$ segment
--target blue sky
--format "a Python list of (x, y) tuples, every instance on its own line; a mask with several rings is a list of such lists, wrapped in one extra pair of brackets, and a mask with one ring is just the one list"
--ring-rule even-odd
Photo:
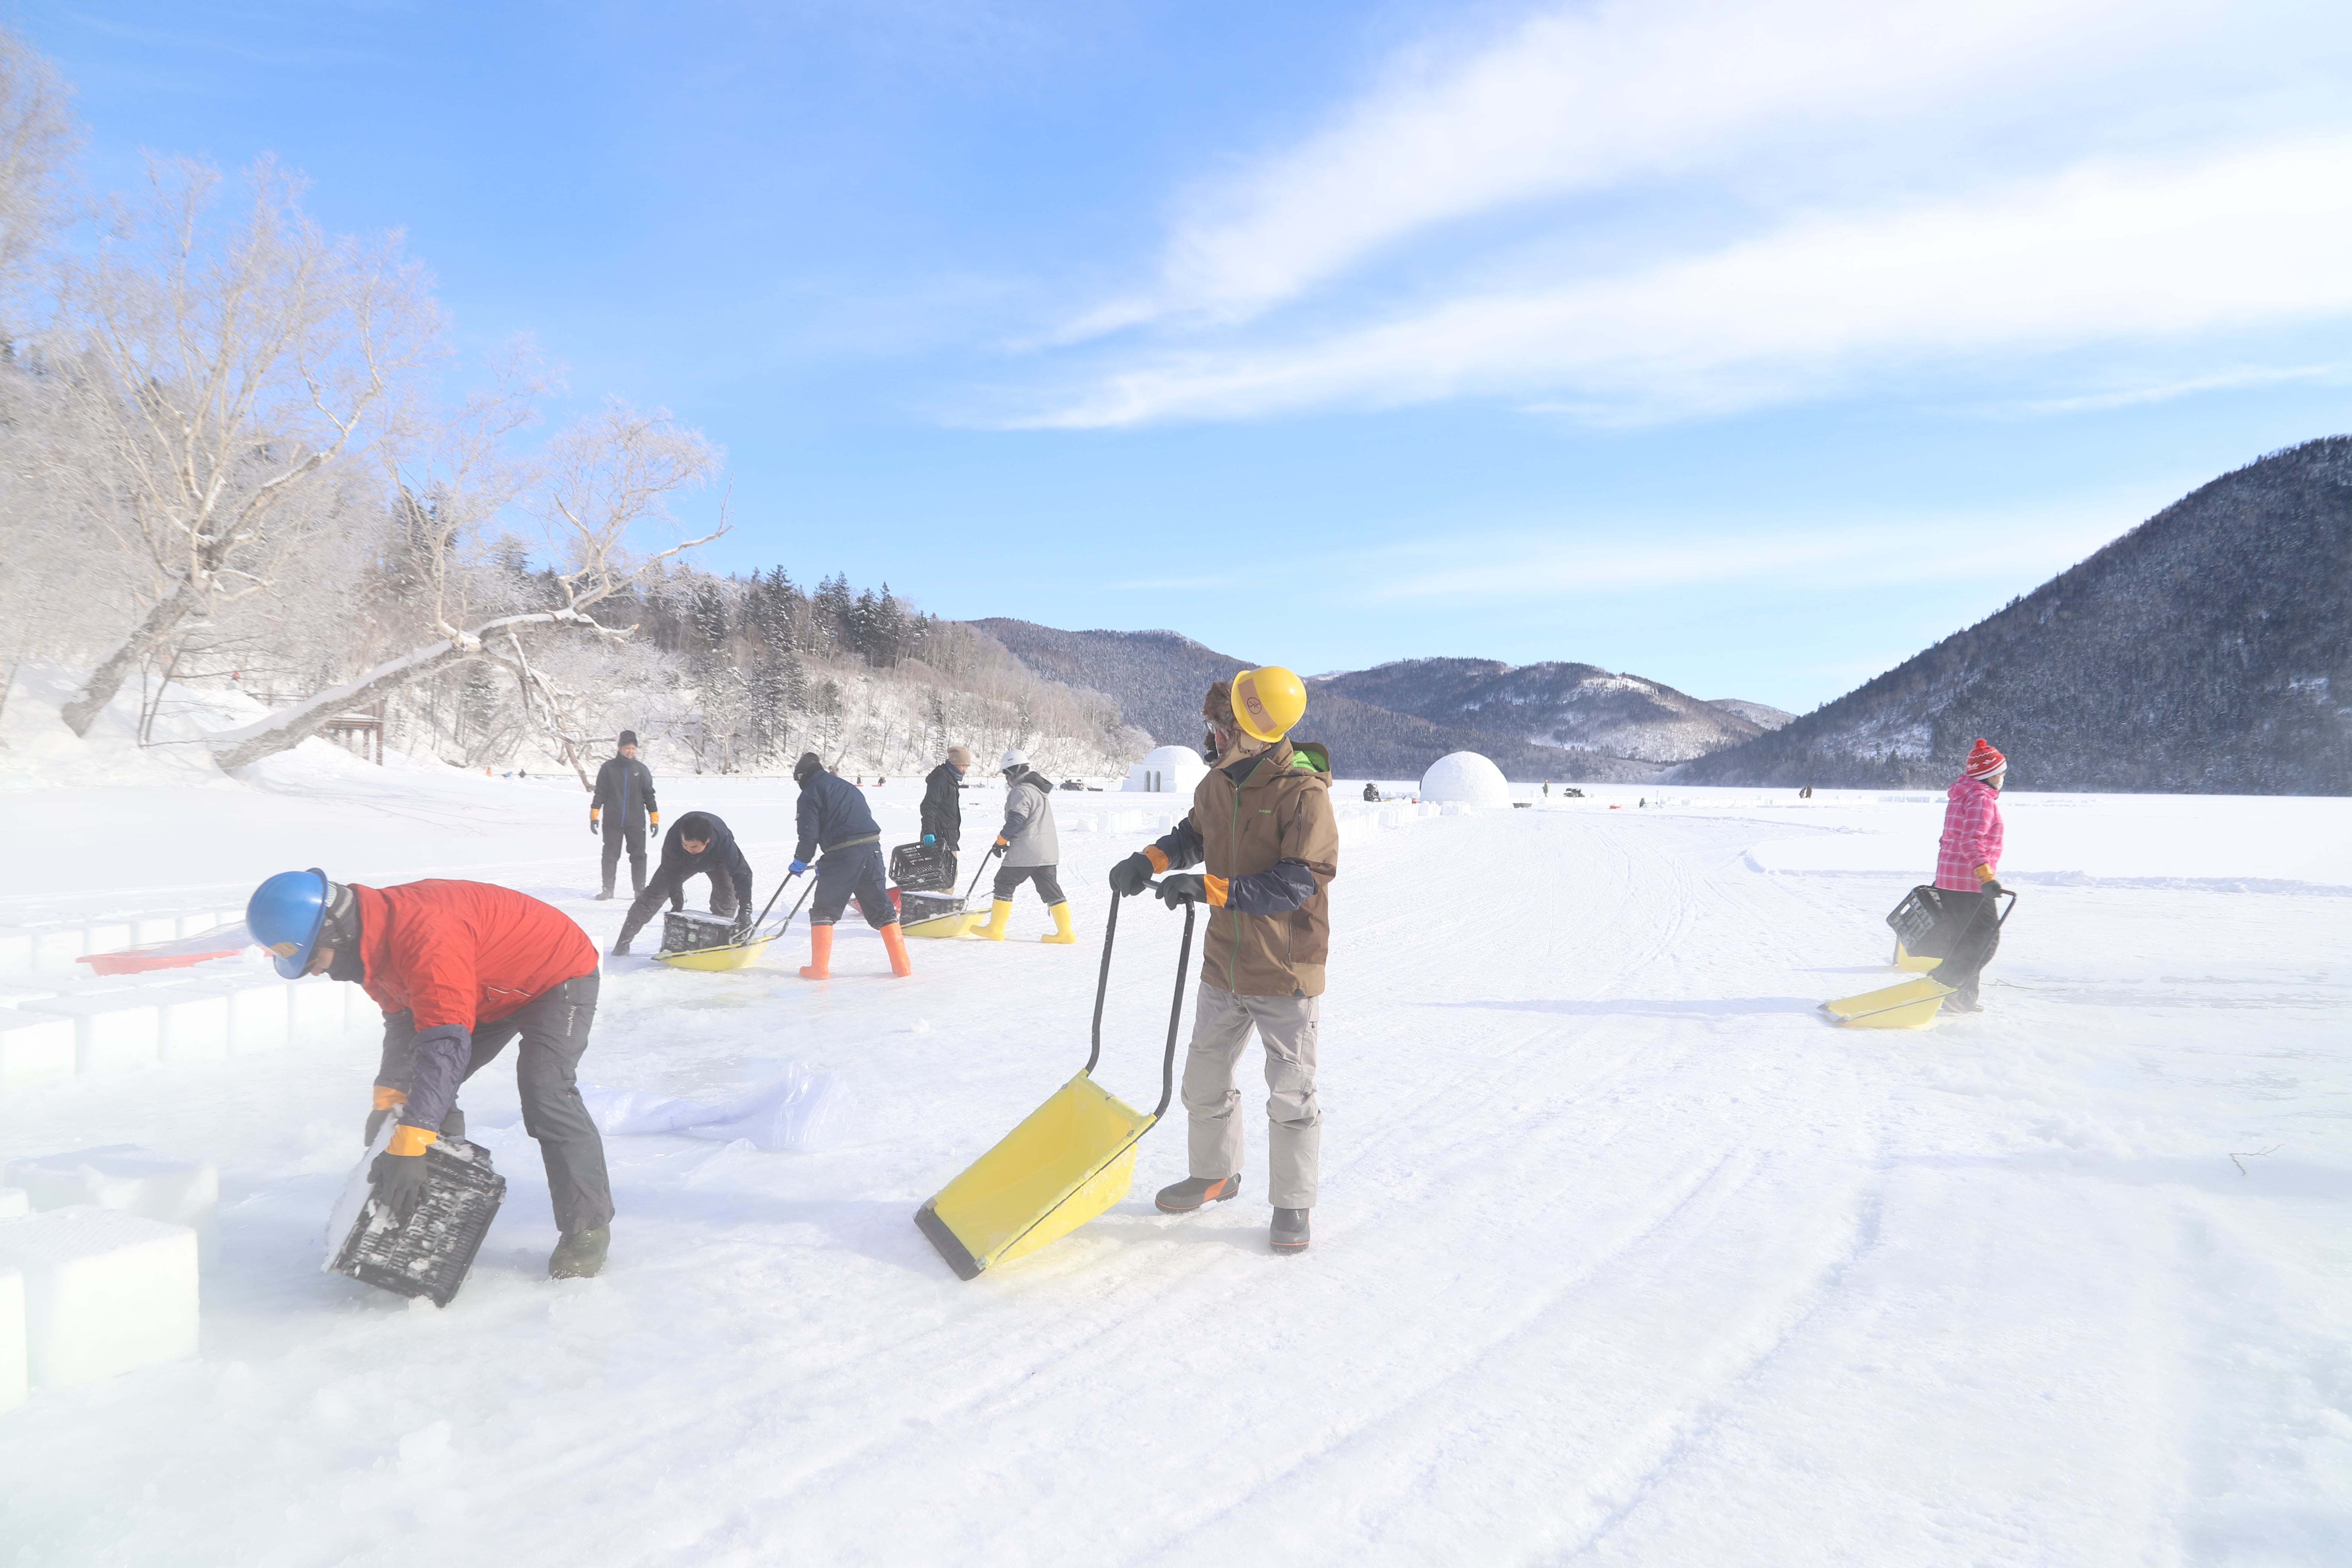
[(1065, 4), (212, 5), (19, 5), (13, 22), (77, 84), (91, 185), (133, 184), (142, 147), (238, 165), (268, 152), (312, 177), (311, 209), (338, 229), (404, 228), (474, 357), (522, 331), (570, 369), (571, 397), (665, 405), (727, 447), (738, 528), (704, 563), (884, 580), (929, 611), (1079, 626), (1172, 627), (1239, 655), (1321, 671), (1431, 654), (1587, 660), (1713, 696), (1810, 709), (2003, 604), (2207, 479), (2282, 445), (2352, 428), (2352, 6), (2209, 0), (1984, 0), (1968, 8), (1825, 0), (1552, 5), (1087, 0)]

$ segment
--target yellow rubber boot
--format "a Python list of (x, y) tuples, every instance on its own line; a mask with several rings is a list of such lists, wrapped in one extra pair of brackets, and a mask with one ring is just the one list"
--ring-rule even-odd
[(996, 900), (992, 902), (988, 921), (976, 930), (975, 934), (992, 941), (1001, 942), (1005, 939), (1008, 921), (1013, 905), (1011, 900)]
[(834, 928), (831, 924), (811, 925), (812, 963), (800, 967), (799, 973), (802, 978), (811, 980), (824, 980), (829, 978), (829, 964), (833, 948)]
[(1076, 939), (1073, 928), (1069, 905), (1066, 901), (1051, 905), (1049, 911), (1055, 921), (1055, 930), (1041, 937), (1041, 942), (1056, 944), (1074, 944)]

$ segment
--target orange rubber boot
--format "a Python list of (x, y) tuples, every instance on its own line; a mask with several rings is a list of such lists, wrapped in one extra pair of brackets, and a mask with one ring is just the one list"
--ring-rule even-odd
[(882, 928), (879, 933), (887, 950), (894, 976), (902, 978), (910, 976), (912, 973), (911, 962), (905, 945), (899, 922), (893, 922)]
[(800, 968), (799, 973), (802, 978), (811, 980), (829, 979), (829, 968), (835, 930), (831, 924), (811, 925), (812, 963)]

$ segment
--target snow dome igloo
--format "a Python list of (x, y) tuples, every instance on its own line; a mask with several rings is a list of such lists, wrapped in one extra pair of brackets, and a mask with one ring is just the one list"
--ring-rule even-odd
[(1508, 806), (1511, 799), (1508, 784), (1499, 768), (1485, 755), (1470, 752), (1455, 752), (1441, 758), (1423, 774), (1419, 794), (1423, 800), (1486, 806)]
[(1121, 787), (1125, 792), (1190, 794), (1209, 771), (1198, 752), (1187, 747), (1171, 745), (1153, 749), (1140, 763), (1134, 765)]

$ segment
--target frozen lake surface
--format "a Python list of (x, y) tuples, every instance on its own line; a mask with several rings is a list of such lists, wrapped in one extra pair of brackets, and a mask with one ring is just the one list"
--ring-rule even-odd
[[(1003, 1271), (960, 1284), (912, 1226), (914, 1208), (1082, 1064), (1109, 867), (1182, 808), (1174, 797), (1057, 795), (1080, 945), (1056, 949), (1025, 889), (1006, 944), (913, 942), (916, 977), (894, 983), (873, 933), (845, 923), (831, 983), (803, 984), (803, 928), (736, 974), (612, 960), (584, 1079), (610, 1088), (721, 1100), (797, 1064), (842, 1075), (856, 1099), (847, 1134), (824, 1152), (772, 1153), (681, 1136), (614, 1137), (614, 1261), (596, 1281), (547, 1281), (548, 1195), (503, 1061), (469, 1084), (462, 1103), (512, 1189), (471, 1279), (446, 1311), (318, 1272), (320, 1225), (360, 1148), (373, 1038), (5, 1092), (0, 1158), (126, 1142), (220, 1166), (219, 1262), (205, 1275), (201, 1354), (0, 1414), (0, 1563), (768, 1564), (780, 1563), (1909, 1564), (2332, 1563), (2352, 1561), (2352, 801), (2011, 795), (2005, 880), (2022, 895), (1984, 990), (1988, 1011), (1913, 1034), (1832, 1029), (1814, 1005), (1889, 982), (1885, 911), (1932, 869), (1940, 796), (1599, 786), (1585, 800), (1437, 817), (1367, 805), (1338, 788), (1344, 837), (1321, 1054), (1325, 1172), (1311, 1252), (1268, 1253), (1256, 1052), (1243, 1077), (1251, 1151), (1243, 1199), (1185, 1219), (1157, 1215), (1151, 1190), (1185, 1174), (1181, 1125), (1145, 1138), (1134, 1194), (1101, 1220)], [(578, 783), (342, 764), (307, 747), (251, 786), (173, 782), (14, 789), (0, 925), (235, 906), (263, 874), (310, 864), (362, 882), (478, 876), (553, 900), (608, 945), (624, 906), (592, 902), (596, 869)], [(1152, 1102), (1179, 921), (1141, 902), (1126, 910), (1100, 1079), (1132, 1102)], [(790, 783), (663, 777), (665, 816), (706, 805), (740, 832), (766, 891), (791, 847)], [(886, 844), (914, 837), (917, 781), (876, 791)], [(971, 791), (965, 842), (985, 845), (996, 795)]]

